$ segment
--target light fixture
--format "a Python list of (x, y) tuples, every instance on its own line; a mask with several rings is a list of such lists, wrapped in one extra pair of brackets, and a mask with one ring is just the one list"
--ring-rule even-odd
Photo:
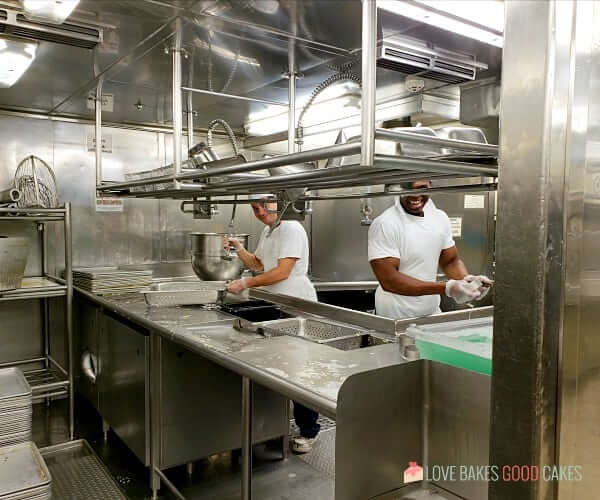
[(498, 47), (503, 47), (504, 5), (502, 1), (495, 0), (377, 0), (378, 8), (448, 31)]
[(7, 88), (13, 86), (21, 77), (29, 67), (35, 58), (37, 47), (37, 42), (33, 41), (26, 41), (9, 38), (0, 38), (0, 88)]
[(250, 0), (250, 5), (256, 10), (264, 14), (270, 15), (274, 14), (278, 11), (279, 7), (279, 0)]
[(55, 24), (62, 24), (65, 20), (72, 12), (79, 2), (79, 0), (22, 0), (22, 4), (25, 16), (29, 19), (34, 20), (48, 22)]

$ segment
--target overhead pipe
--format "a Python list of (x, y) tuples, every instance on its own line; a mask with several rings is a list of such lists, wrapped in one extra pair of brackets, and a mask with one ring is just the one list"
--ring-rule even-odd
[(180, 183), (177, 177), (181, 175), (182, 163), (182, 116), (183, 112), (182, 99), (182, 46), (183, 32), (182, 19), (178, 17), (175, 23), (175, 42), (172, 54), (172, 69), (173, 73), (172, 84), (172, 95), (173, 135), (173, 174), (170, 180), (173, 181), (175, 189), (179, 189)]
[(465, 151), (482, 153), (494, 156), (498, 156), (498, 145), (478, 143), (467, 141), (428, 136), (405, 131), (395, 131), (383, 129), (377, 129), (375, 132), (375, 138), (378, 139), (402, 143), (412, 143), (444, 147)]

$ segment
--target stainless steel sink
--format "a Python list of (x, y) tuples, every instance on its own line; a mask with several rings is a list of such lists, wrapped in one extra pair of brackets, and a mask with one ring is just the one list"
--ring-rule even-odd
[(393, 342), (372, 335), (366, 330), (356, 327), (307, 318), (289, 318), (291, 319), (277, 320), (260, 323), (254, 325), (264, 327), (270, 334), (270, 336), (285, 335), (296, 336), (306, 340), (326, 345), (343, 350), (350, 350)]

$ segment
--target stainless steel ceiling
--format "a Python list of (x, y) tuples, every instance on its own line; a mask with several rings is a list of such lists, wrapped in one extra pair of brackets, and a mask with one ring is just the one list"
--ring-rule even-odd
[[(282, 76), (287, 68), (288, 35), (296, 36), (298, 69), (306, 75), (298, 81), (298, 100), (309, 94), (316, 85), (332, 73), (332, 66), (360, 58), (361, 32), (361, 0), (281, 0), (275, 14), (260, 12), (252, 0), (101, 0), (82, 0), (71, 19), (104, 24), (104, 42), (93, 51), (41, 41), (38, 56), (29, 70), (14, 87), (0, 90), (0, 107), (93, 118), (93, 111), (87, 108), (87, 96), (96, 86), (95, 76), (106, 71), (103, 93), (114, 94), (115, 111), (103, 113), (106, 122), (171, 123), (171, 57), (163, 50), (170, 44), (174, 15), (184, 18), (184, 45), (189, 54), (183, 66), (184, 84), (188, 85), (189, 69), (193, 59), (193, 87), (287, 102), (287, 80)], [(432, 42), (445, 48), (475, 55), (491, 67), (481, 77), (499, 73), (501, 50), (380, 10), (380, 36), (408, 35)], [(239, 131), (249, 113), (264, 109), (265, 105), (198, 94), (193, 95), (193, 109), (198, 112), (194, 125), (203, 127), (216, 117), (226, 118)], [(378, 81), (402, 82), (402, 74), (386, 75), (387, 70), (378, 69)], [(360, 75), (360, 61), (353, 68)]]

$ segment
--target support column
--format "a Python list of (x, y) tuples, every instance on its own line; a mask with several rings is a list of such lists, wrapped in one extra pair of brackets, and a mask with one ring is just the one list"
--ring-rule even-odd
[(362, 88), (361, 111), (361, 166), (373, 166), (375, 150), (375, 117), (376, 95), (376, 60), (377, 26), (377, 13), (376, 0), (362, 0)]
[(177, 17), (176, 22), (175, 44), (173, 48), (172, 55), (173, 61), (172, 65), (173, 73), (172, 97), (173, 131), (173, 155), (174, 175), (174, 185), (176, 189), (180, 189), (180, 182), (175, 179), (181, 173), (182, 151), (182, 116), (183, 112), (182, 101), (182, 44), (183, 34), (182, 19)]

